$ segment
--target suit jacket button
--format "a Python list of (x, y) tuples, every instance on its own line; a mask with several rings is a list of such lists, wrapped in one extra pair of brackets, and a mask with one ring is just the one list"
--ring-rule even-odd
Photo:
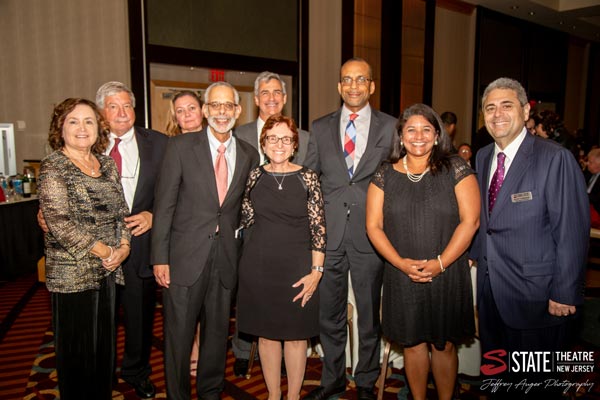
[(223, 214), (220, 212), (218, 212), (217, 215), (219, 217)]
[(489, 229), (485, 232), (489, 235), (493, 234), (492, 233), (492, 230), (490, 229)]

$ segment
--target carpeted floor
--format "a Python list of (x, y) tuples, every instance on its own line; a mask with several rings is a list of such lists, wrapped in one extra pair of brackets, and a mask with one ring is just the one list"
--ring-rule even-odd
[[(0, 399), (58, 399), (52, 332), (50, 328), (50, 311), (49, 296), (45, 286), (35, 282), (35, 276), (26, 276), (10, 282), (0, 282)], [(584, 310), (583, 326), (576, 350), (595, 350), (596, 372), (585, 374), (573, 374), (568, 377), (572, 382), (589, 380), (596, 383), (590, 392), (576, 397), (580, 399), (600, 399), (600, 319), (600, 298), (588, 298)], [(267, 399), (267, 393), (259, 364), (255, 364), (252, 377), (248, 380), (233, 376), (233, 356), (230, 350), (228, 354), (224, 399)], [(156, 314), (152, 360), (153, 373), (151, 377), (157, 388), (157, 398), (166, 398), (162, 354), (162, 316), (160, 306)], [(384, 400), (411, 399), (403, 371), (393, 368), (385, 383)], [(487, 395), (479, 388), (481, 383), (478, 377), (460, 376), (456, 398), (471, 400), (485, 400)], [(321, 363), (317, 355), (309, 358), (302, 394), (306, 393), (320, 383)], [(113, 399), (137, 399), (133, 389), (120, 380), (113, 390)], [(356, 399), (356, 392), (350, 376), (348, 390), (341, 398), (352, 400)], [(120, 359), (123, 349), (123, 331), (120, 325), (117, 348)], [(429, 384), (428, 398), (437, 399), (433, 384)], [(284, 378), (282, 390), (286, 390)]]

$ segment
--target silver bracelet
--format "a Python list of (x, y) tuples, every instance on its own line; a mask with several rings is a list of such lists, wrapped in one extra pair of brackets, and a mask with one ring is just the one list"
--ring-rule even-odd
[(445, 267), (444, 269), (443, 264), (441, 259), (441, 255), (437, 255), (437, 259), (439, 263), (440, 267), (442, 273), (445, 272)]
[(324, 272), (324, 268), (322, 266), (318, 266), (314, 265), (310, 268), (313, 270), (315, 270), (322, 273)]

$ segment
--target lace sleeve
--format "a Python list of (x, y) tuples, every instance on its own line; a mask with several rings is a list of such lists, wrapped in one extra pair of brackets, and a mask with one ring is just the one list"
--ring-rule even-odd
[(386, 163), (382, 163), (376, 171), (372, 177), (371, 182), (379, 188), (383, 190), (385, 190), (384, 184), (385, 178), (384, 180), (384, 176), (386, 169), (392, 164)]
[(454, 156), (450, 158), (451, 164), (451, 169), (454, 179), (454, 184), (456, 185), (465, 178), (470, 175), (474, 174), (473, 170), (463, 159), (458, 156)]
[(301, 174), (308, 191), (307, 201), (309, 225), (311, 236), (311, 250), (324, 253), (326, 248), (326, 225), (324, 207), (324, 202), (319, 182), (318, 175), (313, 171), (309, 169), (305, 169)]
[(256, 168), (251, 171), (248, 177), (245, 190), (243, 195), (241, 217), (241, 226), (244, 228), (249, 228), (254, 222), (254, 209), (250, 198), (250, 194), (256, 183), (262, 174), (262, 170), (260, 168)]

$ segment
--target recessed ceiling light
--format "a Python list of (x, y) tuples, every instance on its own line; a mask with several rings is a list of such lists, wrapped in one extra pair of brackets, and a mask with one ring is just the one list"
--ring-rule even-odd
[(529, 13), (530, 16), (534, 16), (535, 14), (535, 12), (531, 11)]
[(515, 10), (519, 9), (519, 6), (518, 5), (514, 5), (510, 7), (511, 10)]
[(563, 25), (564, 23), (564, 21), (559, 21), (559, 25)]
[(572, 27), (573, 30), (576, 30), (576, 26), (574, 24)]

